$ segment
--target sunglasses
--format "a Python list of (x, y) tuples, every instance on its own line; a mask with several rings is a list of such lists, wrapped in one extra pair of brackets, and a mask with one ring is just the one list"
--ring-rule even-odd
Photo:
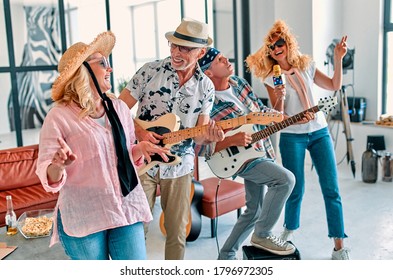
[(111, 66), (109, 60), (105, 57), (103, 55), (103, 57), (96, 59), (94, 59), (87, 62), (93, 62), (98, 61), (100, 65), (101, 67), (102, 65), (102, 68), (106, 69), (111, 68)]
[(173, 50), (177, 48), (178, 48), (180, 52), (184, 53), (188, 53), (198, 48), (196, 47), (190, 47), (182, 46), (172, 43), (168, 41), (168, 45), (169, 45), (171, 50)]
[(275, 47), (283, 47), (285, 45), (286, 41), (282, 38), (281, 38), (274, 43), (275, 44), (269, 45), (270, 50), (273, 51), (274, 51)]

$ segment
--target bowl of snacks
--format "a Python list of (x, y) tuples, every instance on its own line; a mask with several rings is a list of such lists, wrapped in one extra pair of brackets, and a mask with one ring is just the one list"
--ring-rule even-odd
[(54, 209), (43, 209), (41, 210), (33, 210), (24, 212), (18, 219), (18, 224), (17, 222), (19, 232), (27, 239), (33, 238), (37, 238), (50, 236), (52, 230), (53, 220), (53, 215)]

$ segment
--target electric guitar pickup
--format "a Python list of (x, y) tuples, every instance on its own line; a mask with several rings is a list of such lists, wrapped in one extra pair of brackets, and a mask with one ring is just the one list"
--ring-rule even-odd
[[(207, 133), (209, 125), (205, 125), (179, 130), (180, 126), (180, 118), (171, 112), (160, 117), (154, 121), (143, 121), (139, 119), (135, 119), (134, 121), (144, 129), (162, 135), (164, 138), (160, 141), (159, 145), (167, 148), (184, 140), (205, 134)], [(279, 113), (269, 112), (254, 112), (240, 117), (216, 122), (216, 124), (224, 130), (240, 126), (246, 124), (260, 124), (265, 125), (274, 122), (278, 122), (283, 120), (283, 115)], [(171, 165), (176, 165), (181, 161), (180, 157), (173, 155), (168, 155), (169, 160), (168, 162), (164, 162), (160, 155), (155, 154), (151, 156), (151, 162), (141, 166), (137, 170), (138, 175), (142, 175), (155, 165), (159, 163)]]
[(260, 157), (260, 153), (255, 148), (255, 143), (291, 125), (295, 124), (299, 121), (301, 121), (307, 112), (311, 112), (315, 113), (319, 111), (330, 112), (337, 103), (337, 97), (326, 97), (319, 101), (318, 105), (290, 117), (280, 122), (267, 127), (261, 131), (255, 132), (253, 129), (253, 125), (246, 125), (230, 131), (225, 134), (226, 137), (233, 135), (239, 132), (243, 132), (250, 133), (252, 137), (252, 141), (250, 145), (246, 146), (232, 146), (215, 153), (209, 158), (206, 161), (212, 172), (219, 178), (226, 178), (231, 177), (237, 173), (241, 169), (244, 164), (253, 159)]

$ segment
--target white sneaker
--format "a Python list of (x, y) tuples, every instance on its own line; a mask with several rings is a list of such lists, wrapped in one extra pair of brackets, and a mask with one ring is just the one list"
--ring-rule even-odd
[(284, 241), (292, 241), (293, 237), (294, 230), (289, 230), (285, 228), (284, 229), (280, 236), (280, 239)]
[(350, 249), (345, 247), (337, 251), (334, 249), (333, 248), (332, 256), (332, 260), (350, 260), (350, 254), (349, 256)]

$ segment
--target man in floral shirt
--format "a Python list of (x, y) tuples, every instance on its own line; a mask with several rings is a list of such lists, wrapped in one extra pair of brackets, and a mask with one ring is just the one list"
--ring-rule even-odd
[[(184, 259), (186, 238), (186, 228), (189, 221), (191, 185), (194, 166), (194, 154), (193, 143), (207, 143), (221, 140), (225, 137), (223, 132), (209, 117), (213, 105), (214, 95), (214, 87), (212, 83), (201, 70), (197, 62), (205, 53), (207, 48), (213, 41), (208, 34), (208, 26), (204, 23), (186, 17), (173, 33), (168, 31), (165, 35), (169, 43), (171, 56), (164, 59), (148, 63), (140, 68), (119, 96), (131, 109), (138, 101), (137, 118), (144, 121), (154, 121), (168, 113), (174, 113), (180, 118), (181, 124), (180, 129), (209, 124), (209, 128), (206, 134), (182, 141), (171, 147), (171, 152), (181, 158), (181, 162), (176, 165), (158, 164), (140, 177), (152, 211), (154, 206), (157, 188), (159, 185), (161, 196), (161, 205), (165, 219), (164, 225), (166, 233), (165, 259)], [(138, 140), (145, 140), (158, 144), (162, 136), (144, 129), (136, 123), (136, 133)]]

